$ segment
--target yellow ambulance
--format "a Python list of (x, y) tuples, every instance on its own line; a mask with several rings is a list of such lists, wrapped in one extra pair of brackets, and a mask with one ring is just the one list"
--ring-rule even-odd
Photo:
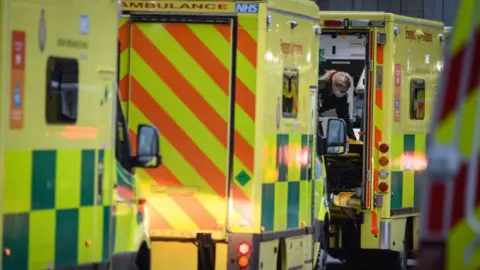
[[(333, 257), (345, 260), (349, 266), (361, 269), (372, 269), (372, 262), (388, 269), (406, 269), (408, 259), (418, 247), (418, 239), (421, 193), (425, 180), (426, 159), (425, 155), (429, 136), (428, 128), (431, 120), (437, 88), (437, 78), (443, 67), (442, 52), (445, 39), (442, 23), (381, 12), (326, 12), (320, 12), (320, 23), (322, 30), (320, 41), (320, 59), (319, 76), (330, 70), (347, 72), (353, 77), (355, 86), (349, 94), (350, 119), (356, 134), (356, 141), (348, 143), (343, 147), (329, 148), (324, 158), (331, 217), (330, 222), (328, 253)], [(330, 118), (336, 115), (323, 115)]]
[[(319, 159), (314, 159), (316, 127), (319, 39), (320, 31), (317, 6), (312, 0), (213, 2), (205, 1), (122, 1), (123, 16), (119, 30), (120, 50), (120, 91), (133, 139), (136, 125), (147, 123), (155, 124), (161, 132), (163, 164), (158, 169), (137, 170), (146, 202), (148, 230), (151, 241), (152, 269), (276, 269), (281, 266), (290, 269), (312, 269), (317, 262), (323, 268), (327, 255), (318, 248), (320, 240), (325, 234), (324, 221), (328, 215), (323, 189), (323, 168)], [(332, 125), (340, 123), (332, 120)]]
[(138, 155), (133, 157), (130, 149), (126, 123), (117, 103), (117, 28), (120, 8), (116, 1), (108, 0), (75, 1), (67, 0), (6, 0), (0, 2), (0, 215), (0, 268), (4, 270), (69, 269), (108, 269), (109, 265), (116, 269), (149, 269), (148, 244), (138, 205), (138, 188), (131, 173), (134, 167), (157, 167), (161, 160), (158, 151), (158, 133), (154, 127), (146, 125), (139, 126)]
[(480, 137), (479, 101), (480, 53), (480, 5), (478, 1), (468, 0), (458, 1), (458, 8), (455, 13), (455, 24), (450, 34), (450, 40), (446, 52), (446, 60), (445, 71), (442, 77), (432, 123), (432, 144), (429, 151), (428, 177), (423, 202), (424, 213), (421, 224), (421, 245), (418, 269), (433, 270), (441, 269), (448, 270), (474, 270), (480, 268), (480, 185), (478, 169), (478, 160)]

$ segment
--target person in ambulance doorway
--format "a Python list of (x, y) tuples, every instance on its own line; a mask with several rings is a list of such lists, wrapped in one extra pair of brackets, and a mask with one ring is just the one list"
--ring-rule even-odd
[(353, 125), (350, 118), (348, 96), (349, 92), (353, 94), (354, 80), (348, 73), (344, 72), (331, 70), (326, 72), (320, 79), (319, 92), (319, 99), (318, 114), (320, 117), (324, 116), (334, 116), (329, 112), (333, 110), (336, 114), (336, 117), (343, 119), (346, 123), (347, 133), (348, 138), (355, 141), (357, 140), (353, 129)]

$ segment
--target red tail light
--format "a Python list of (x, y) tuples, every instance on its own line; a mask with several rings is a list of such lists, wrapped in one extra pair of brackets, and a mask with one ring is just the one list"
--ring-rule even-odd
[(387, 166), (389, 162), (389, 161), (388, 157), (384, 156), (383, 156), (379, 158), (379, 164), (382, 166)]
[(342, 24), (343, 26), (342, 20), (325, 20), (324, 23), (325, 26), (328, 27), (342, 27)]
[(381, 192), (385, 192), (387, 191), (389, 186), (388, 185), (386, 182), (381, 182), (378, 187)]
[(379, 147), (379, 151), (382, 153), (386, 153), (389, 149), (389, 146), (388, 145), (383, 143), (383, 145), (382, 143)]

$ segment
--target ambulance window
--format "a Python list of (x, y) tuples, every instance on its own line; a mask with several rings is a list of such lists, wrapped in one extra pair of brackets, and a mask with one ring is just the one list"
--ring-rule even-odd
[(53, 57), (49, 57), (47, 62), (46, 99), (46, 119), (48, 124), (69, 124), (76, 123), (78, 110), (78, 85), (79, 71), (77, 59)]
[(283, 73), (282, 94), (282, 109), (283, 117), (288, 118), (296, 118), (298, 113), (299, 86), (299, 73), (298, 69), (285, 68)]
[(425, 116), (425, 91), (426, 93), (425, 80), (423, 79), (412, 79), (410, 83), (410, 119), (415, 120), (423, 120)]

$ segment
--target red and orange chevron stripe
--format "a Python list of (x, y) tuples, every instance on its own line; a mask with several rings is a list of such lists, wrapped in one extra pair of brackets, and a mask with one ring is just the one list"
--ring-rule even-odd
[[(135, 139), (134, 130), (138, 124), (148, 122), (158, 127), (162, 136), (161, 143), (162, 153), (167, 155), (164, 163), (159, 169), (149, 169), (140, 174), (149, 181), (168, 190), (189, 186), (196, 186), (198, 190), (194, 192), (167, 192), (161, 196), (149, 197), (150, 228), (156, 229), (221, 230), (226, 219), (227, 184), (226, 161), (229, 144), (228, 123), (229, 112), (228, 103), (230, 92), (230, 52), (232, 29), (231, 25), (207, 25), (203, 26), (171, 23), (155, 24), (134, 24), (125, 19), (119, 30), (119, 37), (121, 44), (121, 70), (120, 86), (121, 98), (125, 102), (124, 109), (128, 110), (128, 119), (133, 142)], [(237, 32), (237, 65), (235, 101), (234, 157), (233, 176), (243, 170), (253, 176), (253, 151), (255, 108), (255, 86), (257, 45), (255, 36), (240, 25)], [(233, 207), (236, 213), (251, 226), (253, 221), (252, 184), (247, 184), (243, 186), (233, 180), (231, 193)], [(160, 35), (166, 39), (160, 40), (155, 35)]]

